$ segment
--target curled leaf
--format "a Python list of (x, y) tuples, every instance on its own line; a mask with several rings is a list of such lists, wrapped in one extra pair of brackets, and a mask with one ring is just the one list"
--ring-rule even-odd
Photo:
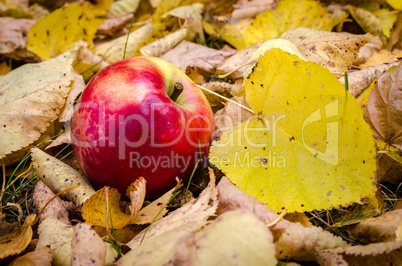
[(191, 223), (200, 226), (202, 226), (210, 216), (214, 215), (217, 207), (217, 193), (215, 185), (215, 177), (212, 170), (210, 168), (210, 182), (207, 188), (200, 194), (198, 198), (192, 200), (163, 218), (157, 221), (150, 226), (149, 230), (144, 230), (133, 238), (127, 245), (132, 249), (133, 249), (139, 246), (143, 239), (144, 243), (149, 240), (169, 231), (188, 223)]
[(367, 108), (364, 114), (366, 119), (370, 124), (376, 139), (398, 148), (402, 150), (402, 64), (401, 64), (391, 72), (388, 72), (378, 75), (378, 82), (371, 91), (367, 104)]
[(37, 148), (32, 148), (31, 153), (33, 165), (40, 179), (55, 193), (57, 193), (80, 183), (78, 187), (63, 193), (61, 195), (74, 202), (78, 206), (80, 206), (95, 192), (87, 180), (79, 173), (77, 171), (61, 161)]
[(15, 254), (18, 254), (25, 250), (32, 238), (33, 232), (31, 226), (35, 219), (36, 214), (32, 214), (27, 216), (25, 220), (23, 225), (21, 226), (16, 222), (12, 224), (7, 224), (3, 218), (0, 219), (0, 259), (2, 259)]

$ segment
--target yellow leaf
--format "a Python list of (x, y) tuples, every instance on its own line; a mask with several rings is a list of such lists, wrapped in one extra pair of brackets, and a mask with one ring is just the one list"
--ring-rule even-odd
[(298, 27), (303, 27), (321, 30), (331, 31), (333, 27), (345, 19), (347, 15), (336, 16), (332, 14), (327, 13), (326, 9), (318, 1), (304, 0), (299, 1), (285, 0), (281, 0), (275, 10), (268, 10), (257, 16), (245, 34), (245, 38), (248, 46), (279, 37), (283, 33), (288, 30)]
[(74, 71), (71, 65), (73, 60), (68, 53), (52, 59), (36, 64), (26, 64), (12, 71), (6, 75), (0, 78), (0, 118), (1, 122), (0, 131), (0, 159), (35, 142), (53, 121), (57, 119), (60, 111), (70, 90), (70, 85), (74, 78)]
[(379, 36), (384, 44), (386, 44), (386, 39), (383, 32), (381, 20), (369, 11), (362, 8), (356, 8), (352, 6), (349, 6), (349, 10), (352, 16), (364, 31), (364, 32), (373, 34), (375, 36)]
[[(130, 215), (123, 212), (120, 208), (120, 195), (117, 189), (112, 188), (108, 188), (108, 198), (109, 208), (106, 204), (106, 198), (105, 194), (106, 188), (102, 188), (93, 195), (84, 203), (82, 208), (83, 216), (87, 224), (94, 225), (106, 227), (106, 215), (108, 218), (108, 228), (113, 228), (109, 217), (111, 216), (114, 228), (118, 229), (122, 228), (128, 224), (130, 220)], [(107, 210), (110, 210), (108, 215)]]
[(75, 42), (82, 40), (92, 44), (94, 38), (98, 27), (104, 20), (94, 18), (93, 12), (92, 14), (85, 5), (76, 3), (72, 4), (68, 4), (44, 17), (37, 21), (30, 29), (28, 35), (29, 39), (27, 43), (27, 49), (36, 54), (43, 59), (48, 59), (64, 52), (74, 47)]
[(203, 10), (204, 5), (200, 3), (195, 3), (191, 5), (182, 6), (175, 8), (171, 10), (162, 16), (163, 18), (169, 15), (177, 17), (185, 20), (187, 24), (189, 40), (194, 40), (201, 43), (205, 42), (205, 39), (202, 24), (202, 19), (201, 14)]
[(402, 2), (399, 0), (386, 0), (387, 3), (395, 9), (400, 10), (402, 10)]
[(376, 169), (375, 155), (376, 151), (373, 137), (356, 101), (328, 70), (318, 65), (304, 61), (279, 49), (271, 49), (260, 57), (250, 76), (245, 79), (246, 100), (250, 106), (258, 115), (222, 134), (221, 139), (213, 142), (210, 153), (210, 162), (223, 171), (231, 181), (244, 191), (267, 205), (272, 211), (279, 212), (286, 208), (289, 212), (300, 211), (310, 211), (316, 209), (326, 209), (355, 202), (362, 203), (369, 201), (376, 207), (374, 173)]
[(374, 15), (378, 17), (381, 22), (381, 24), (382, 30), (385, 36), (385, 37), (390, 38), (391, 34), (391, 31), (397, 19), (400, 12), (392, 11), (387, 10), (389, 9), (382, 9), (373, 13)]
[(35, 221), (36, 214), (30, 214), (25, 220), (22, 226), (18, 225), (18, 222), (11, 224), (7, 224), (4, 219), (0, 219), (1, 222), (0, 227), (0, 260), (11, 255), (18, 254), (22, 252), (27, 247), (30, 242), (32, 238), (33, 230), (32, 232), (31, 224)]

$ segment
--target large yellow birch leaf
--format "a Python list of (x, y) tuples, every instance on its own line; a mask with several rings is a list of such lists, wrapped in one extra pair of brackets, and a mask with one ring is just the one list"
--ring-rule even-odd
[(376, 189), (374, 175), (376, 168), (375, 156), (376, 152), (374, 140), (369, 125), (365, 122), (360, 108), (356, 101), (328, 70), (319, 65), (304, 61), (297, 57), (274, 47), (258, 59), (258, 63), (245, 81), (246, 100), (257, 115), (223, 133), (220, 140), (213, 142), (210, 154), (210, 162), (223, 171), (231, 181), (244, 191), (264, 203), (275, 213), (285, 209), (290, 212), (329, 208), (341, 205), (370, 202), (377, 208)]
[(0, 78), (0, 159), (33, 143), (39, 139), (41, 135), (53, 121), (57, 119), (61, 108), (64, 106), (71, 84), (74, 79), (72, 64), (73, 58), (66, 53), (55, 58), (36, 64), (26, 64), (12, 71), (8, 74)]
[(43, 59), (48, 59), (64, 52), (74, 47), (75, 42), (82, 40), (92, 44), (98, 27), (103, 21), (103, 20), (95, 18), (92, 12), (88, 11), (89, 7), (83, 6), (83, 4), (76, 3), (72, 4), (68, 4), (44, 17), (37, 21), (30, 29), (28, 35), (29, 39), (27, 43), (27, 49), (36, 54)]

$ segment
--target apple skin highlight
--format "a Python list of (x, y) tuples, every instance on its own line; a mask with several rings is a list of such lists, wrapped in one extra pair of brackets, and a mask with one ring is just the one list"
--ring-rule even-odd
[[(180, 70), (168, 62), (158, 58), (146, 57), (136, 57), (119, 61), (102, 70), (92, 78), (83, 92), (74, 112), (72, 122), (72, 146), (78, 162), (88, 179), (97, 189), (107, 185), (116, 188), (124, 195), (128, 186), (142, 175), (147, 181), (146, 199), (154, 199), (175, 186), (177, 177), (187, 182), (197, 161), (201, 156), (204, 160), (208, 154), (212, 134), (214, 130), (214, 122), (212, 110), (206, 98), (197, 86)], [(178, 82), (183, 85), (183, 91), (174, 103), (169, 97)]]

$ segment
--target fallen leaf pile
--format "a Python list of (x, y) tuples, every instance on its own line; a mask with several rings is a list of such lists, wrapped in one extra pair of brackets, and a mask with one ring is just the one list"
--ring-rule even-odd
[[(170, 1), (151, 0), (53, 1), (6, 1), (0, 1), (0, 161), (3, 178), (0, 194), (0, 264), (19, 265), (271, 265), (317, 263), (321, 265), (402, 265), (402, 210), (400, 185), (402, 180), (402, 3), (397, 0), (375, 1), (342, 1), (330, 6), (327, 1), (256, 0)], [(188, 189), (180, 180), (161, 197), (151, 202), (145, 200), (147, 183), (143, 177), (133, 181), (123, 196), (114, 187), (104, 187), (96, 191), (79, 168), (71, 148), (71, 119), (76, 104), (87, 83), (98, 71), (119, 60), (137, 56), (153, 56), (167, 60), (184, 72), (197, 84), (215, 93), (203, 91), (213, 109), (216, 127), (210, 150), (208, 163), (194, 178)]]

